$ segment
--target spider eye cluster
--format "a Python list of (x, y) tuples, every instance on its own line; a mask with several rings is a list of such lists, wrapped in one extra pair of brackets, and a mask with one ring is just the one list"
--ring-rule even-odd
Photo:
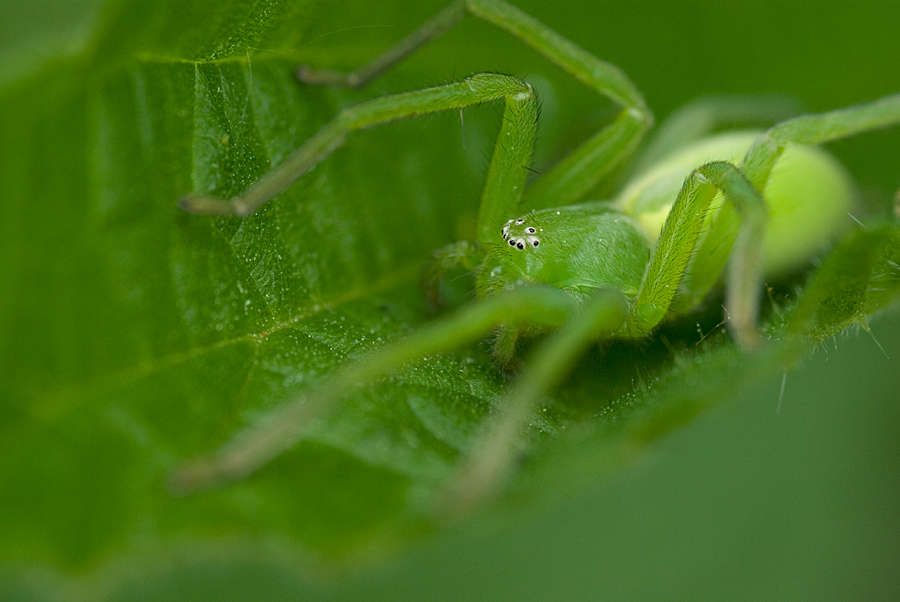
[(526, 226), (524, 218), (514, 219), (507, 221), (501, 231), (501, 235), (504, 241), (511, 247), (521, 250), (531, 247), (538, 247), (542, 241), (536, 236), (537, 230), (534, 226)]

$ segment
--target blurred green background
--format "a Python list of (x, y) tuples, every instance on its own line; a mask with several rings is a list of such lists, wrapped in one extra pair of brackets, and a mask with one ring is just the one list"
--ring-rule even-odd
[[(399, 379), (401, 394), (385, 389), (361, 400), (313, 440), (246, 485), (182, 500), (165, 494), (164, 477), (178, 462), (225, 440), (229, 433), (361, 349), (412, 329), (424, 318), (414, 272), (433, 249), (468, 234), (499, 111), (492, 106), (458, 115), (435, 116), (362, 133), (259, 216), (247, 220), (197, 220), (178, 211), (174, 200), (190, 189), (237, 193), (349, 103), (367, 97), (446, 82), (483, 70), (513, 73), (534, 82), (543, 103), (537, 166), (545, 165), (608, 118), (610, 108), (507, 35), (471, 18), (362, 92), (303, 89), (290, 80), (293, 63), (352, 68), (375, 56), (437, 11), (443, 2), (254, 2), (0, 1), (0, 599), (183, 600), (300, 599), (897, 599), (900, 595), (900, 407), (897, 403), (900, 318), (895, 310), (872, 321), (872, 336), (855, 330), (828, 342), (783, 381), (779, 371), (751, 383), (724, 404), (593, 477), (561, 461), (559, 481), (539, 479), (548, 489), (453, 528), (433, 532), (408, 514), (417, 496), (440, 479), (502, 383), (480, 348)], [(644, 93), (659, 120), (700, 95), (785, 93), (815, 112), (871, 100), (900, 90), (900, 6), (895, 2), (521, 2), (517, 5), (598, 56), (620, 65)], [(900, 131), (896, 128), (831, 145), (856, 178), (873, 214), (886, 213), (900, 185)], [(327, 199), (326, 207), (302, 205), (303, 198)]]

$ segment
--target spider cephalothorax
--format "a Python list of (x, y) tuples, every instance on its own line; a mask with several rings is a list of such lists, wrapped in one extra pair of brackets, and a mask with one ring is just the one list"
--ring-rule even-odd
[(481, 297), (525, 283), (547, 284), (563, 290), (580, 299), (601, 287), (613, 288), (631, 294), (636, 293), (642, 274), (641, 266), (646, 265), (651, 246), (630, 218), (598, 202), (576, 205), (534, 211), (509, 221), (503, 226), (499, 240), (488, 245), (489, 251), (479, 272), (478, 292)]

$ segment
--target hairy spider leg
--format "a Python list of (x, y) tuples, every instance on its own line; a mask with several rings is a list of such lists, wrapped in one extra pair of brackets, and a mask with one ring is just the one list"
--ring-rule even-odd
[(815, 115), (807, 115), (788, 120), (771, 128), (757, 139), (748, 151), (741, 165), (741, 169), (756, 188), (762, 188), (776, 162), (789, 142), (815, 145), (894, 125), (900, 123), (900, 93), (871, 102)]
[[(240, 195), (228, 201), (201, 195), (187, 195), (178, 202), (184, 210), (197, 214), (246, 216), (270, 200), (342, 144), (350, 132), (394, 120), (418, 115), (462, 108), (491, 101), (505, 99), (507, 103), (504, 122), (498, 140), (497, 150), (502, 156), (491, 161), (506, 168), (501, 175), (492, 166), (488, 182), (489, 187), (502, 189), (491, 184), (491, 178), (501, 177), (509, 189), (503, 197), (504, 202), (516, 204), (523, 188), (508, 187), (507, 180), (522, 172), (521, 178), (524, 185), (525, 169), (520, 166), (516, 170), (517, 161), (528, 163), (533, 145), (536, 104), (531, 86), (517, 78), (503, 75), (485, 73), (472, 76), (462, 81), (432, 88), (378, 98), (345, 109), (281, 163)], [(524, 140), (511, 144), (508, 140), (518, 135), (524, 136)]]
[[(468, 306), (423, 328), (408, 338), (375, 350), (363, 357), (348, 363), (320, 385), (285, 403), (239, 433), (211, 456), (188, 462), (172, 475), (170, 486), (176, 493), (186, 493), (218, 486), (247, 476), (300, 441), (311, 423), (332, 411), (342, 398), (352, 393), (359, 386), (371, 384), (383, 377), (399, 370), (408, 363), (437, 354), (448, 352), (481, 340), (501, 323), (513, 324), (524, 323), (555, 329), (566, 323), (577, 307), (576, 302), (561, 290), (547, 286), (528, 286), (504, 292)], [(551, 386), (531, 383), (536, 377), (549, 378), (552, 384), (561, 379), (561, 375), (554, 376), (554, 365), (541, 367), (542, 362), (535, 362), (536, 376), (529, 376), (529, 388), (534, 392), (525, 400), (529, 407), (534, 396), (543, 394)], [(567, 352), (561, 348), (554, 357)], [(620, 318), (617, 326), (621, 328), (624, 318)]]
[[(502, 0), (460, 0), (453, 3), (387, 51), (356, 71), (347, 74), (304, 67), (298, 68), (298, 78), (307, 83), (353, 87), (361, 87), (429, 42), (447, 31), (468, 13), (503, 29), (533, 48), (588, 87), (622, 107), (616, 119), (584, 143), (544, 175), (526, 191), (525, 205), (529, 208), (545, 208), (572, 204), (582, 198), (615, 168), (630, 158), (652, 126), (653, 117), (638, 89), (618, 67), (597, 58), (524, 12)], [(512, 216), (507, 214), (497, 224)], [(492, 223), (484, 227), (493, 228), (496, 224)], [(492, 215), (499, 212), (487, 211)]]
[[(741, 244), (758, 244), (753, 253), (743, 252), (732, 261), (727, 294), (728, 311), (750, 318), (750, 329), (738, 328), (734, 331), (740, 344), (751, 347), (756, 341), (755, 323), (756, 309), (751, 305), (756, 301), (762, 270), (762, 242), (765, 230), (765, 206), (761, 195), (733, 164), (721, 160), (700, 166), (689, 175), (667, 217), (643, 277), (629, 320), (629, 335), (639, 337), (653, 330), (667, 314), (692, 257), (706, 219), (707, 210), (717, 190), (721, 190), (741, 216)], [(737, 320), (732, 314), (732, 325)]]
[(696, 141), (710, 136), (720, 131), (750, 127), (757, 129), (781, 122), (803, 112), (802, 104), (792, 97), (770, 94), (741, 96), (712, 96), (699, 98), (677, 109), (658, 126), (644, 145), (629, 172), (629, 179), (635, 178), (675, 152)]
[[(486, 429), (473, 447), (465, 452), (455, 475), (437, 496), (433, 510), (443, 518), (459, 518), (467, 515), (501, 491), (521, 449), (517, 442), (521, 441), (522, 432), (541, 399), (549, 395), (562, 383), (587, 347), (596, 340), (619, 333), (625, 324), (628, 313), (628, 301), (623, 293), (610, 289), (600, 289), (573, 312), (571, 317), (537, 347), (526, 361), (524, 369), (497, 405), (502, 410), (490, 418)], [(508, 292), (522, 294), (534, 287), (528, 286)]]

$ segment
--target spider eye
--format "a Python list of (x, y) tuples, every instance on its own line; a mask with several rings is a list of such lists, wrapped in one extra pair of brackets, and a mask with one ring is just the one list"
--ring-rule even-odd
[(515, 240), (509, 240), (509, 243), (507, 243), (511, 246), (516, 246), (516, 244)]
[(520, 242), (516, 245), (519, 250), (520, 248), (520, 250), (525, 248), (524, 244), (521, 242)]
[(528, 227), (526, 230), (527, 232), (532, 234), (536, 232), (535, 228), (533, 227)]
[(540, 240), (535, 240), (531, 242), (534, 247), (536, 247), (540, 244), (539, 241)]

